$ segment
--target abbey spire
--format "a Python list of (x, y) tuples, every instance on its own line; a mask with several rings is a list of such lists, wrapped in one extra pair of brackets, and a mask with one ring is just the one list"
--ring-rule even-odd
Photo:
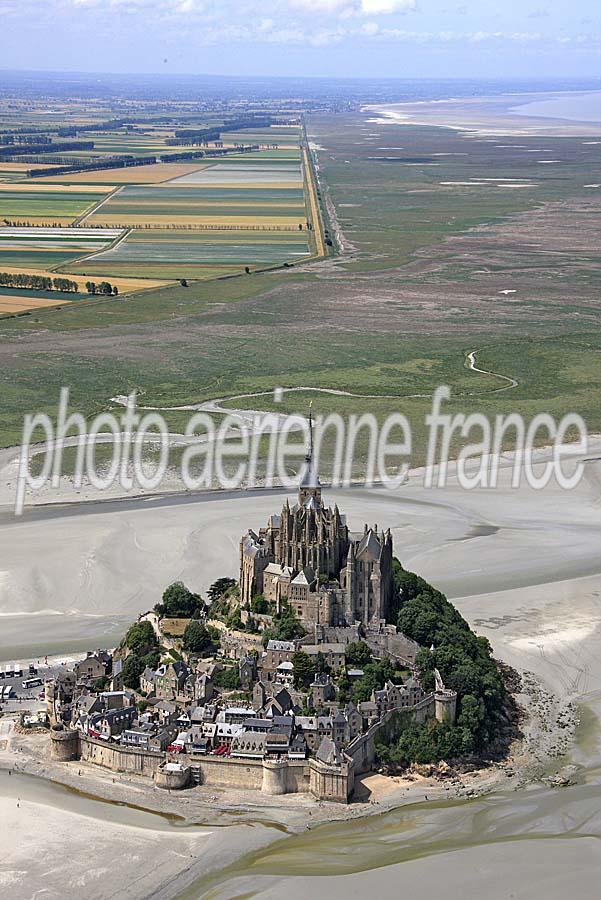
[(309, 426), (309, 437), (307, 450), (299, 484), (298, 503), (299, 507), (317, 508), (321, 507), (321, 486), (317, 471), (317, 463), (314, 457), (313, 423), (312, 416), (312, 403), (310, 403), (308, 420)]

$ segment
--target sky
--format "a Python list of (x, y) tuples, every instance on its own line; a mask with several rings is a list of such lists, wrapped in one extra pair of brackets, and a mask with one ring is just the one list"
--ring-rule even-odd
[(601, 3), (597, 0), (327, 0), (0, 0), (0, 68), (95, 72), (241, 75), (359, 77), (597, 77), (601, 75)]

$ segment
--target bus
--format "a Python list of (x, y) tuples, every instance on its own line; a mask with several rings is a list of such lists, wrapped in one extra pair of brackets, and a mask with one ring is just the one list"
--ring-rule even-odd
[(2, 701), (6, 701), (10, 700), (14, 693), (12, 686), (4, 686), (2, 689)]
[(29, 689), (43, 685), (43, 679), (39, 677), (33, 677), (27, 679), (22, 682), (22, 687), (25, 689)]

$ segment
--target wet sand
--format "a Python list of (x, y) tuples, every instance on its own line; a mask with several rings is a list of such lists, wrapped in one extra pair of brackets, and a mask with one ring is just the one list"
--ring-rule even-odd
[(231, 825), (227, 830), (186, 823), (176, 818), (125, 806), (121, 803), (107, 803), (40, 779), (0, 770), (0, 821), (4, 824), (0, 865), (0, 895), (25, 900), (39, 895), (56, 900), (84, 895), (95, 900), (126, 897), (136, 900), (153, 896), (172, 897), (173, 884), (195, 879), (206, 867), (218, 865), (252, 846), (257, 848), (275, 838), (268, 828)]

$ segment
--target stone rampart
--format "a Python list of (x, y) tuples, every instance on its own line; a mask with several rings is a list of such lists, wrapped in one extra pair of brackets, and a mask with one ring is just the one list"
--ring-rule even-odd
[[(189, 767), (191, 780), (197, 784), (243, 790), (255, 790), (274, 795), (293, 793), (312, 793), (317, 799), (347, 802), (352, 795), (354, 783), (353, 760), (347, 758), (342, 766), (328, 766), (313, 759), (305, 760), (250, 759), (210, 756), (199, 754), (187, 754), (179, 760), (184, 767)], [(165, 754), (116, 745), (75, 732), (77, 736), (78, 756), (83, 760), (119, 772), (140, 774), (154, 779), (158, 786), (168, 786), (165, 779)]]
[(155, 773), (165, 758), (163, 753), (136, 749), (110, 743), (81, 734), (79, 739), (81, 759), (115, 771), (132, 773), (153, 777)]
[(429, 694), (413, 707), (394, 709), (387, 712), (364, 733), (359, 735), (350, 743), (345, 752), (354, 761), (354, 773), (359, 774), (368, 771), (372, 768), (376, 755), (376, 737), (384, 738), (387, 742), (392, 742), (397, 739), (400, 733), (409, 721), (421, 723), (435, 715), (435, 699), (434, 694)]

